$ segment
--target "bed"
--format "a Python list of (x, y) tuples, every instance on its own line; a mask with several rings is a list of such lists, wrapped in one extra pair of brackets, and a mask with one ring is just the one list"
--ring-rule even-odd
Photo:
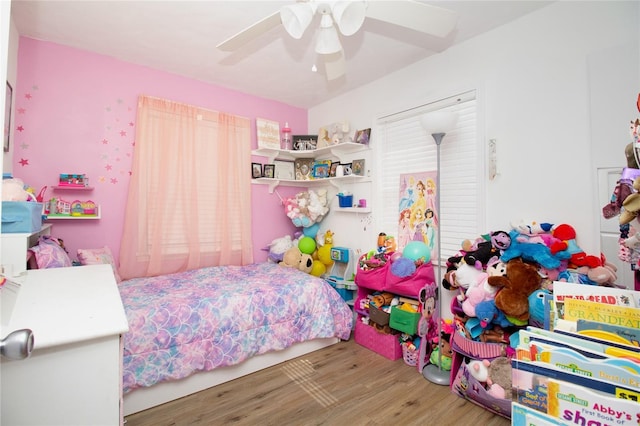
[(216, 385), (338, 342), (349, 338), (353, 322), (353, 312), (336, 291), (324, 280), (294, 269), (271, 263), (256, 263), (245, 266), (227, 266), (204, 268), (165, 276), (133, 279), (121, 282), (119, 287), (130, 329), (123, 337), (123, 375), (124, 415), (128, 415)]

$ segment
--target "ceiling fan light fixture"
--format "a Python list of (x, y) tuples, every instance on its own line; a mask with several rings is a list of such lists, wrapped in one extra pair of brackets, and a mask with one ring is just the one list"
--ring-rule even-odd
[(332, 8), (332, 15), (340, 31), (343, 35), (348, 36), (355, 34), (360, 29), (364, 22), (366, 15), (366, 5), (364, 1), (337, 1)]
[(336, 53), (342, 50), (341, 44), (339, 38), (336, 28), (333, 25), (327, 28), (321, 27), (318, 31), (316, 45), (315, 49), (316, 53), (321, 54), (331, 54)]
[(300, 39), (311, 22), (315, 13), (309, 3), (296, 3), (296, 4), (285, 6), (280, 10), (280, 15), (283, 26), (289, 35), (295, 39)]

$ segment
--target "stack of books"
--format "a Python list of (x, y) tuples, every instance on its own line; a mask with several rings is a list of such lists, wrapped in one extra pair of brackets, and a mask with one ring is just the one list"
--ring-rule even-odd
[(552, 298), (548, 302), (547, 329), (531, 327), (519, 331), (516, 355), (512, 360), (512, 393), (514, 401), (512, 407), (512, 425), (521, 426), (569, 424), (588, 425), (640, 425), (640, 292), (624, 289), (559, 282), (555, 282)]

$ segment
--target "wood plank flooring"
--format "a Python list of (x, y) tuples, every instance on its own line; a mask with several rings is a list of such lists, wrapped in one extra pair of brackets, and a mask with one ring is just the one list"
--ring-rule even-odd
[(453, 395), (447, 386), (436, 385), (423, 378), (416, 368), (406, 365), (403, 360), (391, 361), (357, 344), (352, 339), (195, 394), (127, 417), (125, 426), (214, 425), (437, 425), (470, 425), (505, 426), (510, 424), (509, 420), (493, 414), (474, 404)]

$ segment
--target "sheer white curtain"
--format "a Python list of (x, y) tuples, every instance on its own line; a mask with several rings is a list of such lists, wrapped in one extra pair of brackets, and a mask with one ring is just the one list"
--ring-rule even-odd
[(124, 279), (142, 276), (153, 276), (209, 266), (235, 264), (239, 265), (252, 263), (250, 175), (244, 172), (251, 159), (250, 148), (250, 120), (185, 104), (140, 95), (138, 104), (135, 145), (132, 172), (127, 201), (123, 236), (120, 251), (120, 273)]

